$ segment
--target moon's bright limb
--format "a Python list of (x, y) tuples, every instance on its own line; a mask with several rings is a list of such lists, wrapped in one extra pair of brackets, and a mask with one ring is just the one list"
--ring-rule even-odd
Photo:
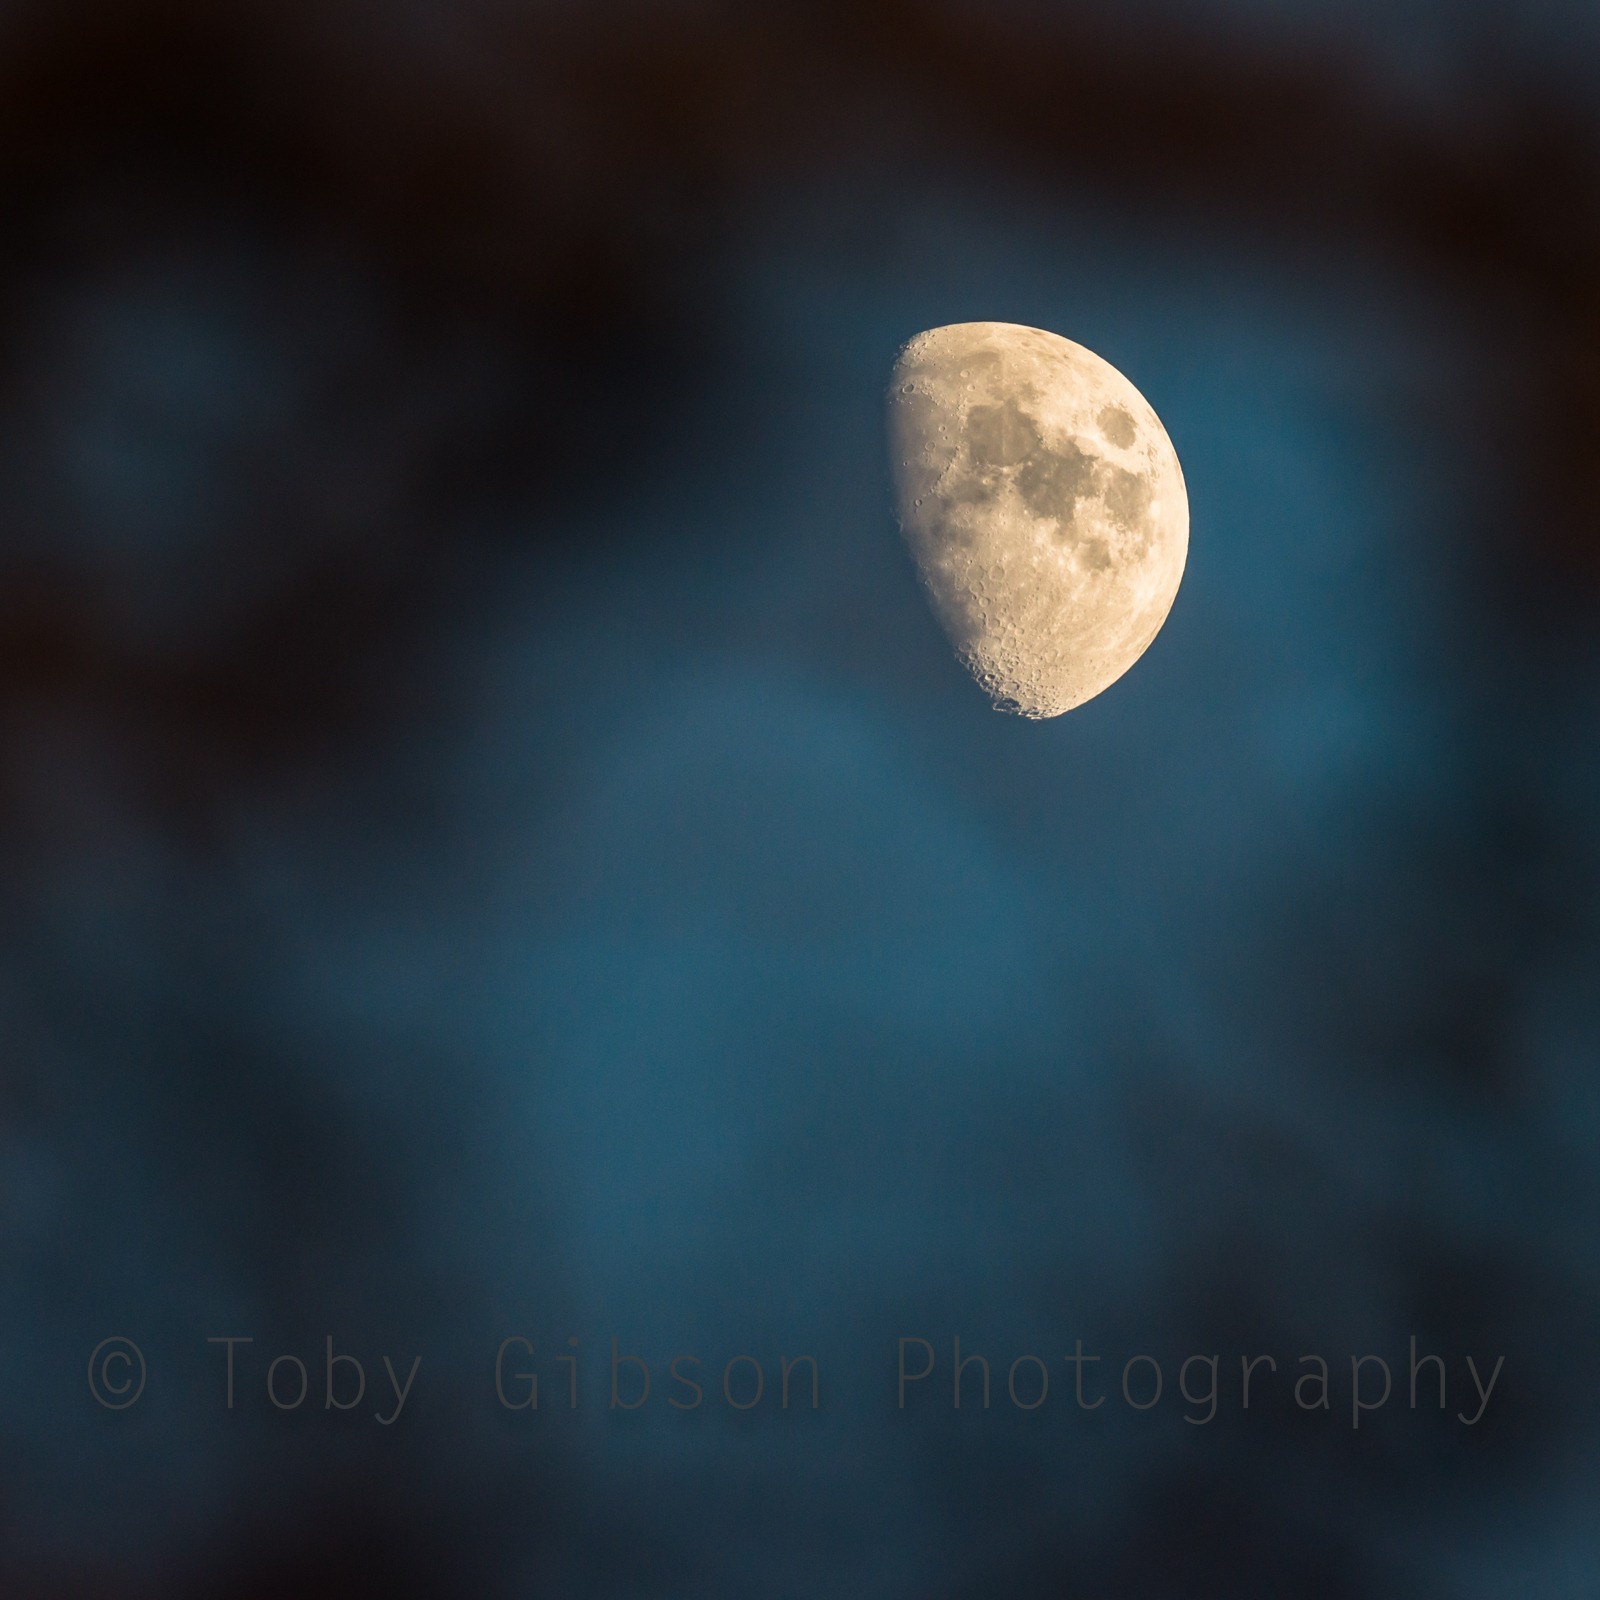
[(897, 360), (888, 393), (889, 433), (900, 523), (941, 621), (958, 654), (998, 708), (1033, 718), (1055, 717), (1093, 697), (1126, 672), (1152, 642), (1171, 608), (1183, 574), (1188, 542), (1188, 502), (1177, 454), (1153, 409), (1121, 373), (1089, 350), (1051, 332), (1012, 324), (979, 321), (936, 328), (911, 339)]

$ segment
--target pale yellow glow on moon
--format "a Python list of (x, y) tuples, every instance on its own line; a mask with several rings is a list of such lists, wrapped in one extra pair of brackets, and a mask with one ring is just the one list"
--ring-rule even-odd
[(1147, 649), (1170, 612), (1185, 567), (1189, 516), (1183, 476), (1171, 440), (1151, 407), (1121, 372), (1087, 349), (1046, 330), (982, 321), (935, 328), (909, 341), (896, 362), (888, 394), (889, 434), (900, 524), (942, 624), (957, 653), (998, 708), (1032, 718), (1053, 717), (1085, 702), (1122, 676)]

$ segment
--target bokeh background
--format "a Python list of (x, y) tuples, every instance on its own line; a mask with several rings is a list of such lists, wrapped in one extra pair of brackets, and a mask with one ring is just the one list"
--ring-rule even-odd
[[(906, 0), (773, 4), (7, 0), (0, 17), (0, 1580), (6, 1596), (612, 1596), (1591, 1597), (1600, 1578), (1600, 997), (1595, 991), (1600, 785), (1600, 15), (1590, 3)], [(1186, 469), (1193, 518), (1189, 572), (1166, 630), (1114, 690), (1052, 724), (997, 717), (947, 654), (892, 525), (879, 396), (899, 343), (926, 326), (981, 318), (1047, 326), (1124, 369), (1164, 418)], [(1410, 1334), (1451, 1360), (1450, 1414), (1391, 1406), (1349, 1429), (1347, 1358), (1404, 1359)], [(822, 1364), (821, 1410), (730, 1412), (714, 1392), (724, 1359), (805, 1350)], [(1154, 1352), (1169, 1384), (1155, 1411), (1075, 1412), (1060, 1357), (1080, 1336), (1106, 1363)], [(319, 1407), (324, 1336), (368, 1365), (424, 1359), (397, 1426)], [(1236, 1405), (1239, 1354), (1330, 1358), (1335, 1411)], [(138, 1339), (151, 1371), (138, 1408), (102, 1411), (84, 1387), (89, 1349), (111, 1333)], [(494, 1348), (515, 1332), (535, 1342), (546, 1404), (513, 1417), (493, 1398)], [(1215, 1424), (1185, 1425), (1175, 1363), (1217, 1351), (1225, 1382)], [(943, 1402), (953, 1334), (996, 1366), (993, 1410)], [(647, 1408), (607, 1412), (610, 1338), (658, 1367)], [(1003, 1398), (1004, 1365), (1028, 1352), (1054, 1362), (1050, 1403), (1025, 1417)], [(312, 1367), (312, 1405), (280, 1416), (264, 1400), (265, 1360), (286, 1352)], [(931, 1338), (940, 1377), (895, 1411), (894, 1338)], [(1483, 1423), (1455, 1422), (1466, 1354), (1507, 1363)], [(687, 1352), (706, 1362), (703, 1409), (668, 1411), (658, 1364)], [(251, 1334), (231, 1415), (210, 1335)], [(564, 1412), (556, 1356), (577, 1337), (584, 1401)]]

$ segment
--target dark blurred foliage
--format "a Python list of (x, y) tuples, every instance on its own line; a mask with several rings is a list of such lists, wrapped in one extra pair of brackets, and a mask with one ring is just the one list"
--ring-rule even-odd
[[(12, 4), (0, 19), (0, 1587), (17, 1596), (646, 1593), (1357, 1596), (1591, 1593), (1600, 1167), (1593, 972), (1600, 673), (1600, 49), (1585, 14), (1501, 10), (928, 4)], [(1101, 701), (1041, 730), (991, 717), (942, 651), (887, 522), (875, 390), (899, 341), (937, 320), (1045, 320), (1124, 365), (1170, 425), (1189, 474), (1195, 530), (1185, 594), (1150, 658)], [(1407, 1332), (1508, 1362), (1482, 1434), (1398, 1411), (1356, 1433), (1274, 1402), (1193, 1433), (1178, 1420), (898, 1417), (882, 1407), (895, 1334), (971, 1330), (995, 1358), (1085, 1335), (1117, 1350), (1402, 1350)], [(500, 1416), (484, 1360), (521, 1329), (709, 1351), (815, 1341), (840, 1397), (823, 1424)], [(212, 1332), (315, 1358), (326, 1330), (365, 1355), (428, 1352), (407, 1432), (219, 1407)], [(110, 1332), (138, 1333), (152, 1363), (151, 1398), (114, 1418), (83, 1395), (86, 1351)]]

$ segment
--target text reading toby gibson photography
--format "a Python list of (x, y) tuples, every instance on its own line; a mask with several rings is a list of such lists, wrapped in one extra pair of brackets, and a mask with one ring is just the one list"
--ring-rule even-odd
[[(1207, 1426), (1225, 1406), (1245, 1413), (1268, 1404), (1336, 1415), (1358, 1430), (1365, 1415), (1390, 1407), (1449, 1412), (1461, 1426), (1474, 1427), (1485, 1417), (1504, 1366), (1504, 1356), (1450, 1358), (1421, 1347), (1413, 1334), (1402, 1358), (1369, 1353), (1346, 1357), (1192, 1354), (1169, 1370), (1154, 1355), (1137, 1353), (1123, 1359), (1086, 1351), (1082, 1339), (1054, 1362), (1034, 1353), (998, 1358), (955, 1337), (938, 1342), (921, 1335), (901, 1335), (884, 1348), (884, 1407), (899, 1411), (1008, 1409), (1029, 1414), (1047, 1407), (1096, 1413), (1107, 1406), (1147, 1413), (1162, 1405), (1193, 1426)], [(596, 1349), (573, 1336), (544, 1354), (530, 1337), (513, 1333), (484, 1355), (484, 1390), (505, 1412), (696, 1410), (707, 1404), (737, 1411), (822, 1409), (825, 1390), (822, 1367), (813, 1354), (737, 1354), (717, 1364), (689, 1352), (651, 1363), (613, 1338)], [(358, 1413), (385, 1428), (400, 1422), (421, 1380), (422, 1355), (357, 1354), (326, 1334), (309, 1354), (265, 1348), (253, 1335), (208, 1335), (196, 1353), (214, 1368), (217, 1408)], [(89, 1394), (105, 1410), (126, 1411), (143, 1400), (152, 1375), (142, 1349), (131, 1339), (114, 1335), (95, 1346), (87, 1365)]]

